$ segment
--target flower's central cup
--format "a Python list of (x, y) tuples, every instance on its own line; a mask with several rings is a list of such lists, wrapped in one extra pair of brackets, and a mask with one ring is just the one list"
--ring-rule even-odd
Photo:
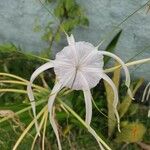
[(103, 62), (103, 56), (99, 54), (96, 48), (91, 44), (87, 42), (76, 42), (72, 45), (71, 45), (64, 47), (64, 49), (58, 53), (57, 52), (56, 58), (54, 62), (55, 65), (54, 70), (58, 80), (63, 83), (65, 87), (67, 87), (71, 88), (75, 90), (82, 90), (84, 87), (84, 83), (82, 82), (83, 78), (87, 81), (89, 88), (93, 88), (94, 87), (99, 83), (100, 79), (101, 79), (100, 74), (102, 72), (104, 63)]

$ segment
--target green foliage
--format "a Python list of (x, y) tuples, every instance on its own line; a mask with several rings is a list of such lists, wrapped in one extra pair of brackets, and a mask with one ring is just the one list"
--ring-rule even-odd
[[(127, 110), (128, 111), (130, 106), (132, 102), (132, 99), (127, 95), (126, 95), (123, 100), (121, 104), (119, 106), (119, 112), (121, 119), (125, 114), (126, 112), (127, 114)], [(131, 87), (133, 94), (134, 97), (137, 91), (141, 86), (144, 81), (142, 78), (140, 79), (137, 81), (135, 82), (137, 83), (132, 84)], [(134, 111), (136, 110), (135, 108)]]
[[(60, 132), (62, 138), (62, 142), (64, 149), (69, 149), (75, 145), (76, 145), (76, 148), (91, 149), (95, 149), (95, 142), (93, 138), (85, 131), (81, 123), (75, 119), (72, 115), (70, 115), (62, 109), (61, 105), (57, 98), (56, 105), (56, 117), (58, 121), (59, 125), (61, 125)], [(5, 94), (1, 99), (1, 105), (0, 110), (4, 109), (11, 110), (15, 112), (19, 111), (20, 109), (23, 110), (30, 106), (30, 104), (26, 98), (28, 98), (24, 95), (15, 93), (15, 95), (11, 94)], [(74, 110), (84, 119), (85, 115), (84, 104), (83, 94), (79, 92), (70, 92), (66, 90), (60, 93), (57, 97), (64, 102)], [(0, 142), (0, 148), (5, 146), (2, 145), (7, 145), (7, 149), (11, 149), (15, 142), (18, 138), (22, 132), (19, 126), (15, 128), (17, 130), (17, 134), (14, 132), (13, 127), (16, 124), (10, 119), (11, 127), (9, 123), (0, 123), (0, 129), (4, 131), (8, 131), (9, 135), (6, 137), (13, 135), (14, 139), (10, 141), (11, 140), (5, 141), (3, 139), (7, 138), (2, 134), (5, 132), (1, 132), (3, 137), (1, 140), (2, 146)], [(103, 140), (108, 138), (107, 133), (107, 129), (108, 125), (106, 117), (100, 114), (93, 108), (93, 114), (92, 127), (94, 127), (99, 134), (99, 135), (104, 134)], [(128, 126), (122, 126), (122, 133), (126, 133), (124, 138), (117, 132), (117, 137), (115, 141), (108, 140), (108, 143), (115, 147), (115, 142), (123, 142), (127, 139), (134, 141), (139, 141), (143, 136), (145, 128), (140, 125), (136, 126), (139, 130), (134, 139), (132, 137), (131, 139), (127, 137), (130, 130), (133, 130), (133, 125)], [(105, 114), (107, 111), (107, 107), (104, 94), (103, 87), (99, 88), (99, 86), (93, 89), (93, 97), (97, 106), (101, 109), (102, 107)], [(39, 90), (41, 91), (35, 91), (35, 94), (37, 102), (43, 102), (38, 106), (36, 107), (38, 113), (42, 107), (46, 105), (48, 96), (50, 91), (45, 91)], [(30, 148), (35, 134), (35, 128), (32, 128), (29, 133), (20, 145), (19, 148), (22, 149), (28, 144), (29, 149)], [(47, 141), (51, 141), (51, 143), (48, 142), (47, 145), (50, 145), (53, 150), (57, 149), (56, 144), (55, 137), (48, 123), (46, 137)], [(32, 121), (31, 111), (26, 111), (18, 116), (22, 124), (27, 125)], [(6, 83), (4, 87), (9, 88), (11, 87), (21, 89), (25, 89), (24, 86), (12, 85), (12, 83), (10, 87)], [(117, 86), (119, 86), (118, 77), (118, 71), (116, 71), (113, 79)], [(53, 87), (53, 82), (49, 82), (49, 78), (47, 79), (45, 75), (44, 78), (49, 86), (49, 87)], [(4, 100), (6, 95), (8, 101), (2, 105), (2, 100)], [(38, 82), (37, 81), (38, 85), (43, 85), (43, 82)], [(137, 89), (137, 81), (133, 88)], [(10, 99), (14, 98), (14, 102), (10, 103)], [(33, 69), (37, 65), (37, 61), (36, 64), (33, 64)], [(3, 77), (2, 80), (8, 79), (8, 77)], [(121, 141), (117, 140), (121, 138), (120, 137), (124, 140)], [(132, 116), (136, 114), (131, 112)], [(98, 94), (101, 90), (102, 94)], [(37, 142), (37, 146), (41, 144)], [(41, 80), (40, 78), (37, 80)], [(121, 147), (121, 143), (119, 144)], [(30, 67), (26, 66), (28, 68)], [(50, 79), (53, 80), (53, 78)], [(70, 143), (70, 145), (67, 144)]]
[[(45, 1), (48, 2), (42, 5), (47, 9), (46, 4), (56, 3), (55, 4), (55, 6), (53, 12), (48, 11), (53, 14), (54, 14), (54, 18), (59, 20), (59, 24), (57, 26), (53, 24), (54, 23), (50, 21), (47, 25), (44, 30), (44, 34), (42, 37), (43, 40), (49, 43), (49, 47), (45, 49), (42, 53), (43, 55), (48, 57), (50, 56), (50, 52), (54, 41), (58, 43), (62, 37), (63, 30), (69, 34), (78, 26), (80, 26), (84, 27), (89, 25), (89, 21), (87, 17), (83, 8), (74, 0), (56, 0), (55, 2), (53, 1)], [(39, 26), (35, 26), (35, 31), (38, 31), (40, 26), (38, 25)], [(43, 54), (44, 53), (46, 54)]]
[[(118, 41), (120, 38), (122, 31), (121, 29), (113, 38), (108, 45), (105, 50), (110, 52), (114, 52), (115, 50), (116, 44), (117, 46)], [(105, 64), (106, 63), (110, 60), (110, 57), (105, 57), (104, 60)]]
[(53, 28), (50, 26), (53, 25), (53, 22), (49, 22), (45, 28), (45, 33), (42, 37), (42, 41), (43, 40), (48, 42), (52, 40), (53, 34)]
[[(0, 71), (10, 72), (17, 75), (22, 76), (26, 78), (30, 76), (30, 71), (33, 70), (33, 67), (32, 67), (34, 63), (39, 64), (44, 61), (36, 58), (39, 56), (34, 56), (30, 54), (22, 52), (22, 50), (21, 49), (16, 47), (15, 45), (11, 44), (4, 44), (0, 46)], [(26, 69), (28, 67), (31, 69)]]
[(18, 49), (15, 45), (10, 43), (8, 43), (0, 45), (0, 52), (3, 53), (8, 53), (16, 51)]
[[(108, 112), (108, 136), (111, 137), (113, 133), (116, 126), (116, 118), (114, 112), (113, 104), (114, 98), (114, 94), (110, 85), (105, 81), (104, 82), (104, 83), (106, 91), (107, 104)], [(120, 80), (121, 73), (121, 69), (119, 68), (115, 70), (113, 75), (112, 79), (118, 91), (119, 88)], [(115, 65), (116, 67), (118, 64), (118, 62), (116, 62)]]

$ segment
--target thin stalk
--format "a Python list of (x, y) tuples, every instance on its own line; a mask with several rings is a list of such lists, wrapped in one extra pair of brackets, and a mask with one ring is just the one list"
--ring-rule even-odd
[(6, 76), (14, 78), (20, 80), (24, 82), (29, 82), (23, 78), (20, 77), (12, 74), (0, 72), (0, 76)]
[[(48, 115), (48, 109), (46, 107), (46, 109), (43, 116), (39, 126), (39, 133), (40, 131), (41, 130), (45, 120), (46, 120), (46, 119)], [(37, 132), (36, 134), (33, 141), (31, 148), (31, 150), (34, 150), (35, 143), (39, 135)]]
[[(1, 92), (14, 92), (19, 93), (26, 94), (28, 93), (24, 90), (21, 91), (17, 89), (0, 89), (1, 90), (3, 91)], [(17, 115), (21, 114), (31, 109), (31, 106), (29, 106), (15, 113)], [(6, 121), (12, 117), (10, 116), (6, 116), (8, 117), (3, 117), (5, 118), (0, 119), (0, 123), (1, 123), (5, 121)], [(48, 100), (40, 100), (42, 101), (37, 101), (37, 103), (35, 105), (37, 106), (47, 101)], [(48, 92), (48, 89), (43, 88), (41, 89), (46, 89), (44, 90)], [(64, 94), (62, 95), (67, 95), (65, 94)]]
[[(145, 58), (147, 59), (143, 59), (135, 61), (134, 61), (124, 64), (128, 67), (132, 66), (146, 63), (150, 63), (150, 58)], [(105, 73), (113, 72), (115, 70), (121, 67), (121, 65), (120, 65), (107, 69), (104, 70)]]
[[(94, 100), (92, 98), (92, 101), (95, 107), (98, 111), (100, 113), (107, 118), (109, 118), (107, 115), (100, 110)], [(115, 122), (117, 121), (112, 119), (110, 119)]]
[(11, 83), (23, 85), (27, 85), (25, 82), (12, 80), (0, 80), (0, 83)]
[(0, 89), (0, 93), (3, 92), (12, 92), (16, 93), (27, 94), (27, 91), (23, 90), (13, 89)]
[(23, 55), (27, 55), (28, 56), (37, 58), (43, 61), (51, 61), (49, 59), (45, 58), (35, 55), (27, 53), (24, 53), (20, 51), (16, 51), (19, 53)]
[[(29, 82), (29, 81), (25, 79), (15, 75), (7, 73), (0, 72), (0, 76), (6, 76), (14, 78), (20, 80), (25, 83), (26, 83), (26, 86)], [(40, 86), (33, 84), (33, 87), (38, 88), (42, 90), (46, 90), (46, 89)]]
[[(23, 132), (15, 144), (13, 148), (13, 150), (16, 150), (19, 145), (25, 136), (32, 127), (34, 125), (35, 121), (34, 118), (31, 122)], [(37, 117), (37, 119), (44, 113), (47, 108), (47, 104), (38, 114)]]
[(48, 113), (47, 113), (44, 124), (43, 128), (43, 132), (42, 145), (42, 150), (46, 149), (44, 147), (45, 143), (44, 145), (45, 140), (45, 136), (47, 123), (48, 119)]
[[(23, 85), (27, 86), (27, 83), (19, 81), (13, 80), (0, 80), (0, 83), (4, 83), (13, 84)], [(35, 91), (40, 92), (42, 91), (40, 90), (44, 88), (41, 87), (37, 87), (35, 84), (34, 86), (35, 88), (36, 86)], [(39, 88), (40, 88), (40, 89), (39, 90)], [(44, 89), (44, 90), (45, 90), (46, 89)]]

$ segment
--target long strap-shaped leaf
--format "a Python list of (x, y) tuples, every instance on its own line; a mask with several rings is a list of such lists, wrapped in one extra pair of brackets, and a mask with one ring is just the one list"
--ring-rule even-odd
[(113, 90), (114, 94), (114, 103), (113, 101), (114, 113), (115, 113), (118, 125), (118, 131), (120, 131), (120, 120), (119, 115), (117, 110), (118, 98), (118, 94), (117, 89), (113, 82), (105, 73), (101, 73), (100, 77), (102, 78), (109, 83)]
[(47, 62), (49, 63), (46, 63), (33, 72), (33, 73), (30, 79), (30, 82), (27, 87), (27, 91), (29, 99), (31, 103), (32, 108), (34, 117), (35, 119), (35, 125), (37, 133), (40, 135), (37, 121), (36, 116), (35, 101), (32, 89), (31, 86), (32, 88), (32, 84), (35, 79), (38, 75), (44, 71), (53, 67), (53, 63), (51, 62)]
[(133, 97), (132, 93), (130, 89), (130, 82), (131, 82), (130, 78), (130, 74), (128, 69), (123, 61), (117, 56), (116, 55), (109, 52), (103, 51), (99, 51), (100, 54), (108, 56), (113, 58), (121, 64), (121, 65), (124, 70), (126, 77), (126, 82), (125, 83), (128, 88), (128, 92), (129, 96), (133, 99)]

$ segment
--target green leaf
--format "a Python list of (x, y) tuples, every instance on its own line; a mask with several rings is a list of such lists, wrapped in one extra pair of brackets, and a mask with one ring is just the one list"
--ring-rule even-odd
[(58, 5), (54, 10), (54, 12), (55, 16), (60, 18), (63, 17), (64, 13), (64, 8), (63, 3), (59, 3)]
[(80, 24), (84, 26), (89, 26), (89, 21), (87, 17), (84, 17), (80, 19)]
[(41, 30), (41, 26), (40, 25), (36, 25), (35, 27), (34, 25), (33, 31), (36, 32), (40, 32)]
[[(114, 129), (116, 125), (116, 118), (114, 112), (113, 104), (114, 98), (114, 94), (110, 85), (105, 81), (104, 82), (104, 83), (106, 91), (107, 102), (108, 114), (108, 135), (110, 138), (113, 133)], [(119, 68), (115, 70), (113, 75), (113, 79), (112, 79), (117, 89), (118, 89), (120, 80), (120, 74), (121, 76), (120, 71), (121, 69)], [(116, 67), (118, 64), (118, 62), (116, 62), (115, 65)]]
[(76, 25), (78, 20), (76, 19), (69, 19), (71, 20), (66, 20), (65, 23), (64, 21), (62, 25), (65, 31), (68, 32), (72, 31), (73, 29)]
[(11, 60), (15, 59), (15, 60), (19, 59), (18, 60), (20, 59), (25, 60), (25, 59), (39, 62), (47, 61), (49, 61), (44, 58), (40, 58), (42, 57), (36, 55), (24, 52), (19, 48), (14, 45), (15, 44), (8, 43), (6, 44), (4, 44), (0, 45), (0, 61), (6, 60), (7, 59)]
[(74, 0), (65, 0), (65, 7), (68, 12), (70, 9), (72, 9), (72, 8), (75, 4)]
[[(129, 94), (127, 94), (120, 105), (118, 110), (119, 112), (120, 118), (122, 118), (127, 112), (132, 102), (132, 99), (127, 95)], [(137, 91), (144, 81), (144, 79), (142, 78), (138, 80), (135, 87), (133, 89), (133, 83), (130, 88), (131, 88), (133, 95), (134, 96)]]
[[(120, 30), (114, 37), (108, 45), (105, 50), (110, 52), (114, 52), (114, 51), (119, 39), (122, 32), (122, 30)], [(105, 57), (104, 60), (105, 64), (106, 63), (109, 61), (110, 57)]]
[(55, 41), (58, 42), (60, 41), (61, 37), (60, 32), (57, 32), (55, 36)]
[(42, 37), (42, 41), (43, 40), (48, 42), (52, 40), (53, 34), (51, 30), (49, 30), (49, 31), (45, 33)]
[(17, 51), (18, 49), (14, 44), (10, 43), (7, 43), (0, 45), (0, 52), (1, 52), (7, 53), (8, 51), (8, 53), (13, 51)]

